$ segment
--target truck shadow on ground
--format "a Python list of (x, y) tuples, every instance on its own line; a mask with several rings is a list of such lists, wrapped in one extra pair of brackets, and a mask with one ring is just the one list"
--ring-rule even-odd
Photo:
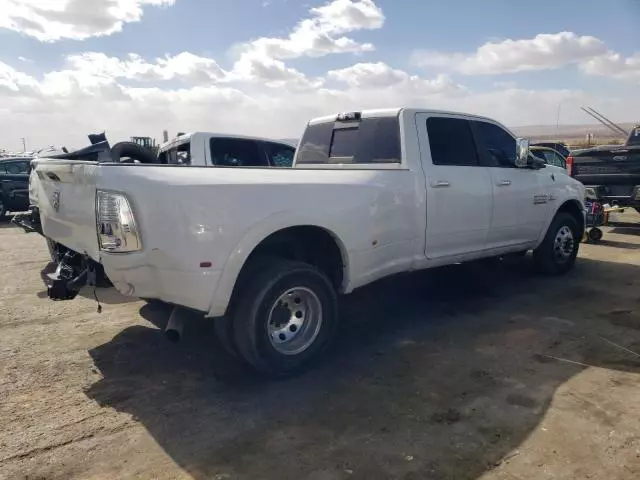
[[(174, 345), (164, 342), (156, 328), (129, 327), (107, 343), (88, 352), (104, 377), (85, 392), (100, 404), (132, 415), (144, 426), (169, 456), (196, 479), (217, 478), (359, 478), (472, 479), (495, 467), (536, 429), (557, 388), (586, 367), (558, 360), (564, 359), (616, 370), (640, 372), (640, 360), (611, 343), (640, 351), (640, 342), (630, 343), (640, 328), (640, 298), (633, 280), (639, 278), (639, 267), (581, 259), (575, 271), (565, 277), (550, 279), (534, 275), (529, 268), (488, 262), (450, 267), (384, 280), (354, 293), (344, 304), (342, 331), (333, 349), (316, 368), (299, 377), (275, 382), (262, 381), (217, 348), (210, 323), (200, 322), (189, 325), (184, 343)], [(161, 323), (169, 313), (163, 305), (149, 304), (140, 312), (152, 322)]]

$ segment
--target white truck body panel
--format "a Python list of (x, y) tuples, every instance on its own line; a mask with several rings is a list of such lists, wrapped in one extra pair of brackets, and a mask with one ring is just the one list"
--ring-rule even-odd
[[(80, 162), (48, 161), (38, 165), (40, 209), (44, 235), (101, 263), (116, 288), (125, 295), (153, 298), (203, 311), (213, 317), (224, 315), (239, 272), (254, 248), (272, 233), (294, 226), (318, 226), (331, 234), (341, 250), (344, 267), (343, 293), (391, 274), (534, 248), (540, 243), (557, 209), (566, 201), (584, 202), (584, 189), (580, 183), (551, 169), (515, 169), (433, 165), (424, 120), (432, 115), (475, 120), (481, 117), (413, 109), (362, 112), (363, 118), (399, 115), (402, 156), (400, 164), (332, 165), (296, 165), (292, 169), (181, 167), (166, 165), (127, 165)], [(99, 250), (96, 229), (95, 196), (97, 188), (125, 193), (134, 211), (142, 240), (142, 250), (134, 253), (110, 253)]]

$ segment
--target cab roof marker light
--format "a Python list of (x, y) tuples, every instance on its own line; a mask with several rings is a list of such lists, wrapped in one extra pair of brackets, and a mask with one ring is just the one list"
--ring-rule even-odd
[(346, 113), (341, 113), (337, 115), (336, 121), (357, 121), (361, 120), (362, 116), (362, 112), (344, 112)]

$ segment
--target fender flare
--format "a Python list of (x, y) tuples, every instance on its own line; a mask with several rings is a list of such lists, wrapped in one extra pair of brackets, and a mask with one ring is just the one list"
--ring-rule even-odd
[(267, 217), (253, 226), (245, 233), (229, 255), (220, 274), (209, 308), (208, 317), (219, 317), (223, 315), (230, 300), (238, 277), (247, 260), (251, 254), (260, 243), (271, 235), (287, 228), (307, 226), (320, 228), (324, 230), (334, 238), (342, 256), (344, 273), (343, 290), (350, 282), (350, 261), (348, 252), (341, 238), (339, 229), (334, 225), (328, 225), (325, 218), (311, 218), (307, 215), (296, 215), (292, 216), (290, 212), (278, 212)]

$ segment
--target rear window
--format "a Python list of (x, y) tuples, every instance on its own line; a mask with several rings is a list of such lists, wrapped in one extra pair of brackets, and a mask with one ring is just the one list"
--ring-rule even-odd
[(638, 126), (633, 129), (627, 143), (627, 146), (640, 146), (640, 126)]
[(337, 163), (360, 164), (393, 163), (401, 163), (400, 137), (398, 117), (381, 117), (379, 118), (365, 118), (360, 120), (327, 122), (308, 126), (300, 143), (297, 164), (324, 164)]

